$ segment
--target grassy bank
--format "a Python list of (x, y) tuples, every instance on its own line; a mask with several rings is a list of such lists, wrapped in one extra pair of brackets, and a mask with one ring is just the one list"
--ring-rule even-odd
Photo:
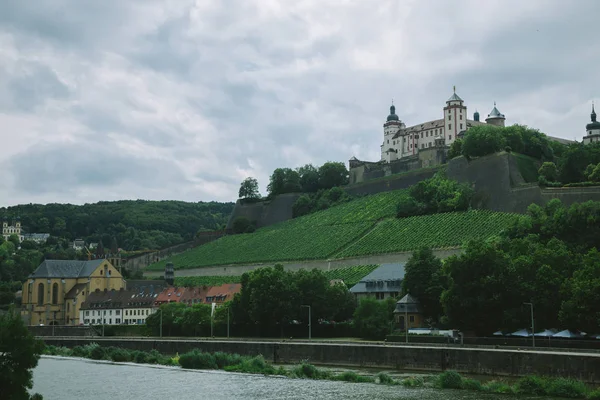
[(154, 364), (204, 370), (210, 369), (246, 373), (283, 376), (298, 379), (329, 380), (362, 383), (373, 383), (387, 385), (400, 385), (413, 388), (420, 387), (477, 391), (488, 393), (512, 395), (524, 394), (529, 395), (587, 399), (600, 399), (600, 389), (594, 390), (579, 381), (563, 378), (548, 378), (533, 376), (524, 377), (512, 383), (501, 380), (493, 380), (484, 382), (464, 377), (453, 371), (447, 371), (436, 376), (424, 377), (420, 376), (396, 379), (383, 372), (373, 375), (364, 375), (349, 371), (336, 374), (329, 370), (305, 363), (286, 368), (282, 366), (277, 367), (268, 362), (261, 356), (252, 357), (220, 352), (214, 353), (202, 352), (196, 349), (180, 356), (171, 357), (163, 355), (154, 350), (148, 352), (111, 347), (102, 347), (95, 343), (83, 346), (77, 346), (71, 349), (65, 347), (47, 346), (44, 353), (47, 355), (79, 357), (97, 360), (108, 360), (118, 362), (131, 362), (143, 364)]

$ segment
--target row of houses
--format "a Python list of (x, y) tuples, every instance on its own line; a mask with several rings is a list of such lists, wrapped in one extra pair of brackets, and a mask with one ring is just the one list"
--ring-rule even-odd
[(218, 306), (233, 299), (234, 294), (239, 293), (241, 284), (225, 284), (217, 286), (189, 287), (165, 287), (161, 292), (156, 292), (155, 288), (159, 283), (152, 284), (151, 281), (142, 281), (146, 287), (137, 284), (141, 281), (134, 281), (126, 285), (128, 289), (96, 291), (90, 294), (86, 300), (81, 306), (79, 319), (80, 324), (87, 325), (101, 324), (108, 325), (117, 325), (121, 324), (132, 325), (145, 324), (146, 318), (156, 312), (161, 304), (172, 303), (182, 303), (190, 306), (196, 304), (210, 304), (214, 303)]

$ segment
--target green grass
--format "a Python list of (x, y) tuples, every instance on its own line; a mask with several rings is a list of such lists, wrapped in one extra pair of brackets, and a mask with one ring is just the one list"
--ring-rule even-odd
[(475, 211), (447, 213), (385, 220), (366, 235), (339, 253), (334, 256), (339, 258), (408, 251), (414, 250), (420, 246), (427, 246), (433, 248), (442, 248), (458, 246), (469, 240), (479, 238), (487, 238), (498, 234), (504, 229), (511, 225), (516, 218), (515, 214), (504, 213), (481, 210), (473, 210)]
[(539, 175), (538, 173), (539, 165), (539, 160), (532, 157), (517, 153), (511, 153), (516, 158), (519, 171), (524, 179), (528, 183), (537, 183)]
[[(359, 282), (362, 278), (370, 273), (380, 265), (372, 264), (374, 265), (366, 265), (346, 267), (331, 270), (327, 271), (323, 271), (326, 277), (331, 280), (336, 279), (341, 279), (349, 287), (353, 286)], [(241, 276), (237, 276), (203, 276), (181, 277), (175, 278), (175, 286), (182, 286), (191, 287), (200, 286), (217, 286), (230, 283), (241, 283)]]

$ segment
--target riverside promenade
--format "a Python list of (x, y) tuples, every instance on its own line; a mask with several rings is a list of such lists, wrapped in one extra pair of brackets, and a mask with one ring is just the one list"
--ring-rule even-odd
[(263, 355), (269, 362), (287, 364), (306, 362), (316, 365), (331, 365), (349, 367), (366, 367), (428, 372), (439, 372), (447, 370), (454, 370), (464, 374), (519, 377), (529, 375), (540, 375), (554, 377), (567, 377), (593, 384), (600, 384), (600, 353), (594, 351), (521, 348), (493, 348), (429, 345), (372, 342), (244, 339), (213, 339), (136, 337), (39, 337), (49, 345), (72, 347), (96, 342), (102, 346), (111, 346), (144, 351), (156, 350), (164, 354), (180, 354), (196, 349), (207, 352), (218, 352), (235, 353), (243, 355)]

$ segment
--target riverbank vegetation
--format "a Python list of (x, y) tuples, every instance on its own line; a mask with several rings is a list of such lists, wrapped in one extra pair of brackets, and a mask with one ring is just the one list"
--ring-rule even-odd
[(495, 379), (487, 381), (481, 381), (465, 377), (454, 371), (447, 371), (438, 375), (414, 376), (397, 379), (384, 372), (370, 375), (349, 371), (338, 373), (306, 363), (289, 366), (276, 366), (266, 361), (263, 356), (245, 356), (220, 352), (208, 353), (195, 349), (179, 356), (171, 357), (162, 355), (155, 350), (148, 352), (112, 347), (103, 348), (97, 344), (92, 344), (71, 349), (65, 347), (47, 346), (44, 353), (48, 355), (78, 357), (119, 362), (131, 362), (143, 364), (155, 364), (201, 370), (220, 370), (245, 373), (281, 376), (296, 379), (328, 380), (361, 383), (372, 383), (386, 385), (400, 385), (411, 388), (423, 387), (477, 391), (498, 394), (520, 394), (569, 398), (592, 399), (600, 399), (600, 391), (592, 389), (580, 381), (563, 378), (549, 378), (533, 376), (524, 377), (512, 382)]
[(30, 395), (29, 390), (33, 385), (33, 370), (37, 365), (45, 344), (34, 338), (22, 321), (18, 311), (12, 308), (7, 312), (0, 311), (0, 400), (41, 400), (42, 396), (38, 394)]

